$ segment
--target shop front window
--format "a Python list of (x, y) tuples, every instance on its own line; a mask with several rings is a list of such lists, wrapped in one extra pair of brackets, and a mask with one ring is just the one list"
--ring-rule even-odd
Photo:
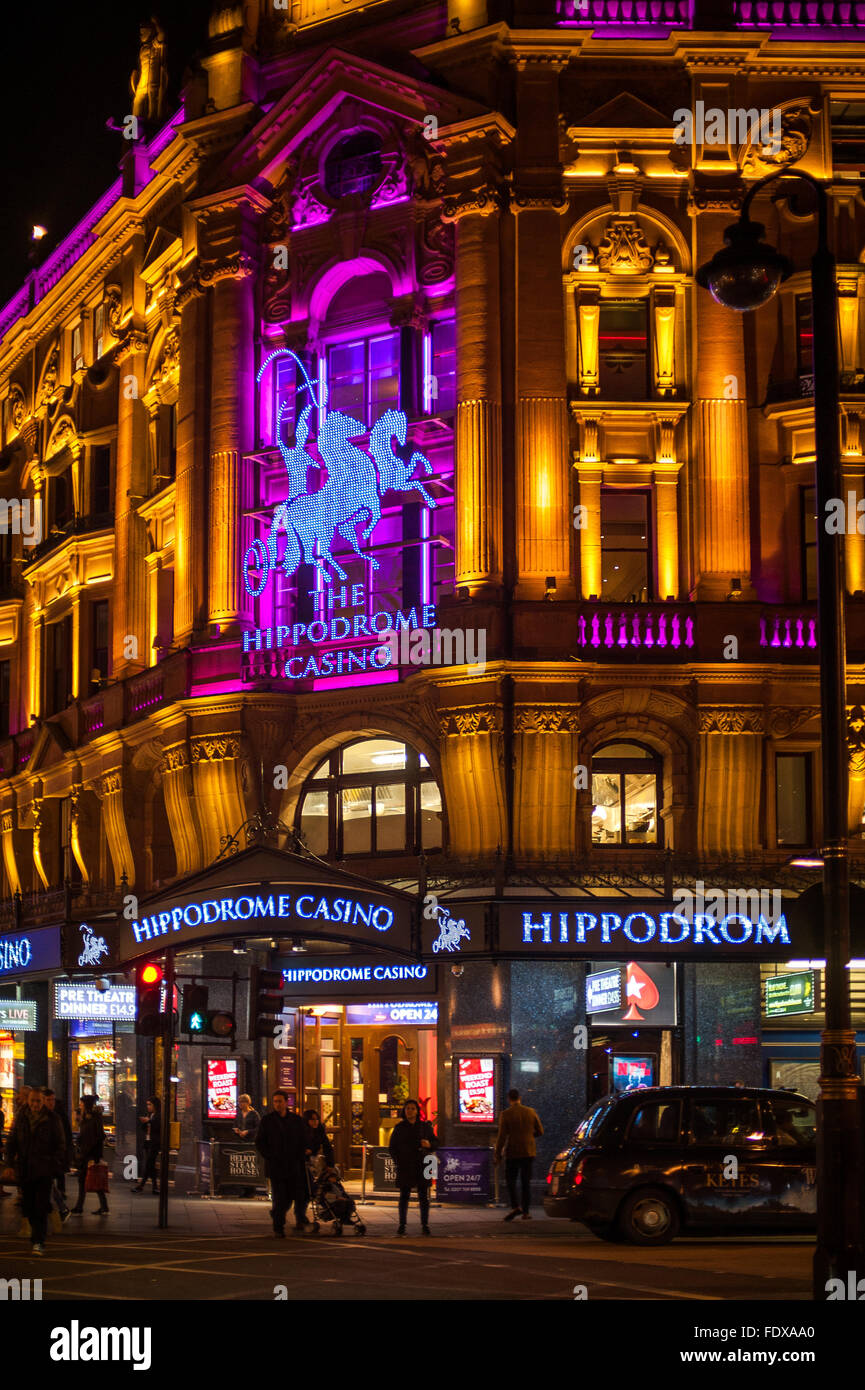
[(638, 744), (622, 743), (606, 745), (594, 756), (592, 762), (592, 843), (596, 845), (655, 845), (661, 843), (659, 812), (661, 801), (661, 760), (656, 754)]
[(331, 752), (308, 778), (301, 795), (299, 807), (299, 829), (309, 850), (321, 857), (339, 859), (356, 856), (416, 854), (442, 847), (442, 798), (426, 758), (408, 745), (387, 739), (371, 739), (348, 744)]

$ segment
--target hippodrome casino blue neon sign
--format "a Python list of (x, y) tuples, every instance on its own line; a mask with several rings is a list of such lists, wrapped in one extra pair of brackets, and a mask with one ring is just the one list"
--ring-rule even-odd
[(271, 894), (266, 897), (260, 895), (233, 897), (188, 903), (132, 922), (132, 930), (136, 943), (153, 940), (168, 933), (181, 931), (183, 927), (196, 928), (230, 922), (244, 922), (256, 918), (298, 918), (308, 921), (325, 921), (353, 927), (362, 925), (384, 933), (393, 925), (394, 911), (385, 905), (369, 902), (365, 905), (353, 898), (333, 898), (325, 895), (301, 894), (296, 897), (293, 910), (290, 894)]
[[(690, 920), (676, 913), (663, 913), (658, 916), (644, 911), (635, 912), (623, 918), (620, 914), (606, 912), (599, 915), (581, 912), (537, 913), (522, 911), (521, 943), (526, 945), (595, 944), (615, 944), (614, 933), (619, 933), (631, 944), (646, 945), (656, 940), (665, 945), (675, 946), (689, 942), (695, 945), (732, 946), (774, 944), (789, 946), (791, 942), (785, 916), (781, 914), (770, 922), (762, 913), (756, 922), (742, 914), (734, 913), (718, 918), (698, 913)], [(590, 940), (589, 934), (599, 930), (599, 935)], [(553, 926), (553, 916), (558, 916), (558, 927)]]

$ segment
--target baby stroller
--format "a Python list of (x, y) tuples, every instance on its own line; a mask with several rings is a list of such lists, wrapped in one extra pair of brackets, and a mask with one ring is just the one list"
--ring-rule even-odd
[(346, 1191), (335, 1168), (326, 1166), (320, 1157), (307, 1165), (307, 1175), (312, 1212), (312, 1230), (315, 1235), (319, 1232), (321, 1223), (333, 1222), (333, 1234), (341, 1236), (345, 1223), (354, 1226), (356, 1233), (361, 1236), (366, 1233), (366, 1227), (358, 1215), (355, 1201)]

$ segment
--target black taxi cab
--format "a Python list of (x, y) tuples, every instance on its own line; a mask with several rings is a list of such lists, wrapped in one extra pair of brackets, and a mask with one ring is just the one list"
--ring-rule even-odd
[(599, 1237), (645, 1245), (668, 1243), (683, 1229), (815, 1230), (816, 1226), (816, 1108), (809, 1099), (788, 1091), (741, 1087), (651, 1087), (609, 1096), (594, 1104), (576, 1129), (571, 1147), (558, 1154), (547, 1175), (544, 1207), (548, 1216), (580, 1221)]

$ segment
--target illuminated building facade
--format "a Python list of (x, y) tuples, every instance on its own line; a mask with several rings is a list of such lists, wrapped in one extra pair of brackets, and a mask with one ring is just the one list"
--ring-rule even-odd
[[(221, 4), (179, 111), (142, 123), (115, 184), (0, 313), (1, 482), (8, 511), (0, 602), (0, 829), (5, 927), (74, 925), (160, 894), (213, 866), (228, 838), (264, 810), (280, 827), (273, 841), (421, 898), (430, 916), (448, 902), (487, 948), (453, 975), (464, 942), (439, 947), (437, 1079), (440, 1123), (453, 1138), (452, 1058), (487, 1047), (549, 1116), (553, 1147), (590, 1095), (609, 1083), (610, 1033), (594, 1018), (585, 1052), (571, 1046), (595, 953), (587, 946), (522, 957), (502, 947), (507, 900), (561, 903), (670, 902), (678, 887), (798, 891), (818, 877), (788, 865), (820, 847), (814, 469), (809, 272), (815, 220), (787, 191), (756, 205), (770, 236), (796, 267), (769, 308), (742, 318), (720, 308), (694, 284), (755, 179), (793, 163), (828, 182), (839, 287), (851, 767), (849, 818), (855, 876), (865, 866), (865, 528), (850, 520), (865, 492), (865, 277), (863, 5), (656, 0), (451, 0), (451, 4), (293, 0), (288, 10)], [(802, 1063), (794, 1083), (812, 1085), (817, 1035), (769, 1033), (761, 1016), (761, 976), (784, 967), (791, 950), (737, 963), (734, 945), (722, 960), (678, 961), (675, 1020), (629, 1047), (654, 1056), (659, 1080), (769, 1080), (769, 1065)], [(387, 636), (439, 632), (412, 665)]]

